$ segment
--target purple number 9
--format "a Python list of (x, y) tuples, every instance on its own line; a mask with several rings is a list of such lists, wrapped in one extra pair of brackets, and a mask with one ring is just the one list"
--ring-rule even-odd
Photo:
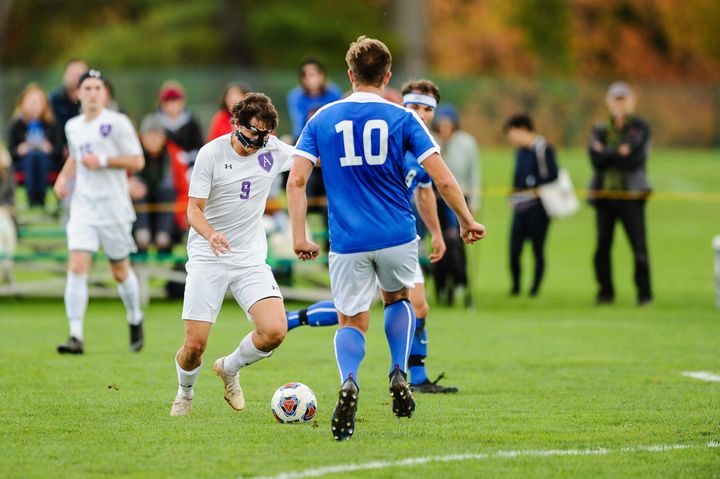
[(239, 197), (243, 200), (247, 200), (248, 199), (250, 195), (250, 191), (251, 183), (250, 181), (243, 181), (241, 184), (241, 193)]

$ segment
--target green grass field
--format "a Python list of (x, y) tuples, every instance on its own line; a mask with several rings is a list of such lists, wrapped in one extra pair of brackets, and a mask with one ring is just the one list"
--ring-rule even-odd
[[(222, 399), (222, 384), (210, 369), (213, 359), (232, 350), (251, 327), (237, 305), (227, 301), (211, 337), (191, 416), (173, 419), (167, 414), (177, 388), (173, 356), (182, 339), (181, 303), (156, 301), (147, 309), (146, 348), (139, 355), (127, 352), (127, 327), (120, 301), (91, 301), (86, 322), (86, 355), (79, 357), (57, 356), (54, 348), (68, 333), (61, 300), (0, 299), (0, 477), (366, 477), (720, 477), (720, 384), (682, 377), (684, 371), (708, 371), (720, 375), (720, 310), (715, 308), (712, 237), (720, 232), (720, 204), (714, 196), (720, 176), (718, 152), (674, 151), (655, 153), (649, 170), (658, 194), (648, 207), (651, 262), (655, 301), (651, 307), (636, 308), (629, 249), (619, 229), (614, 252), (617, 304), (603, 307), (593, 306), (595, 289), (591, 267), (594, 234), (593, 211), (586, 206), (573, 218), (552, 223), (549, 240), (547, 278), (540, 298), (508, 298), (507, 247), (509, 209), (503, 196), (488, 195), (482, 217), (489, 236), (470, 251), (475, 309), (433, 307), (428, 323), (430, 335), (429, 374), (448, 373), (444, 383), (458, 386), (462, 392), (453, 396), (417, 396), (417, 411), (410, 421), (393, 417), (387, 390), (388, 355), (379, 308), (373, 308), (366, 358), (360, 371), (361, 391), (357, 431), (351, 442), (335, 443), (328, 425), (339, 384), (332, 345), (333, 328), (301, 328), (292, 332), (271, 358), (240, 372), (248, 403), (245, 411), (233, 412)], [(305, 382), (315, 390), (319, 403), (316, 425), (277, 425), (268, 406), (275, 388), (290, 380)], [(483, 152), (484, 184), (493, 187), (504, 187), (510, 179), (511, 153), (507, 148)], [(560, 161), (571, 171), (577, 187), (583, 187), (588, 176), (587, 161), (582, 151), (561, 151)], [(670, 199), (660, 192), (711, 193), (700, 200)], [(359, 465), (356, 471), (323, 467)]]

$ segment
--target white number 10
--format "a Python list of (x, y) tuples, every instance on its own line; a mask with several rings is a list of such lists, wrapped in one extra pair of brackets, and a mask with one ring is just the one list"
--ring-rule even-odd
[[(363, 154), (366, 162), (370, 165), (381, 165), (386, 161), (388, 149), (388, 125), (384, 120), (376, 119), (366, 121), (363, 130)], [(353, 124), (351, 120), (345, 120), (335, 124), (335, 129), (337, 133), (342, 133), (345, 156), (340, 157), (341, 166), (358, 166), (363, 164), (363, 157), (356, 154), (354, 141)], [(378, 130), (379, 134), (379, 148), (377, 154), (373, 154), (372, 143), (372, 134), (373, 130)]]

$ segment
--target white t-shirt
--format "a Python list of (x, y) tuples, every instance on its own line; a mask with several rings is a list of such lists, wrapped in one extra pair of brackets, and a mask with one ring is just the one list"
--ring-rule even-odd
[(231, 147), (231, 134), (226, 134), (211, 141), (201, 148), (196, 159), (189, 188), (189, 197), (207, 198), (204, 214), (209, 224), (216, 230), (225, 234), (230, 245), (230, 251), (216, 257), (212, 252), (206, 239), (190, 227), (187, 247), (189, 260), (218, 261), (240, 266), (264, 264), (267, 254), (267, 245), (262, 219), (268, 195), (275, 177), (291, 168), (293, 159), (293, 147), (271, 135), (265, 147), (250, 156), (241, 156)]
[(91, 153), (110, 158), (122, 156), (142, 155), (142, 149), (133, 125), (126, 115), (105, 109), (94, 120), (87, 122), (83, 114), (69, 120), (65, 127), (70, 155), (76, 160), (76, 179), (70, 206), (70, 220), (87, 224), (98, 225), (133, 222), (136, 218), (128, 188), (127, 171), (121, 168), (100, 168), (96, 170), (89, 170), (82, 162), (83, 153)]

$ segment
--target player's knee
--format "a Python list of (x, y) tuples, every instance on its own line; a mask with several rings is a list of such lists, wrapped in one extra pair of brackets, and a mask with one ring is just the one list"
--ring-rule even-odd
[(265, 346), (273, 349), (279, 346), (283, 341), (287, 332), (287, 328), (286, 324), (280, 323), (264, 329), (262, 332), (258, 332)]
[(207, 342), (202, 339), (190, 337), (185, 339), (184, 347), (185, 353), (188, 358), (193, 360), (201, 357), (205, 350)]

